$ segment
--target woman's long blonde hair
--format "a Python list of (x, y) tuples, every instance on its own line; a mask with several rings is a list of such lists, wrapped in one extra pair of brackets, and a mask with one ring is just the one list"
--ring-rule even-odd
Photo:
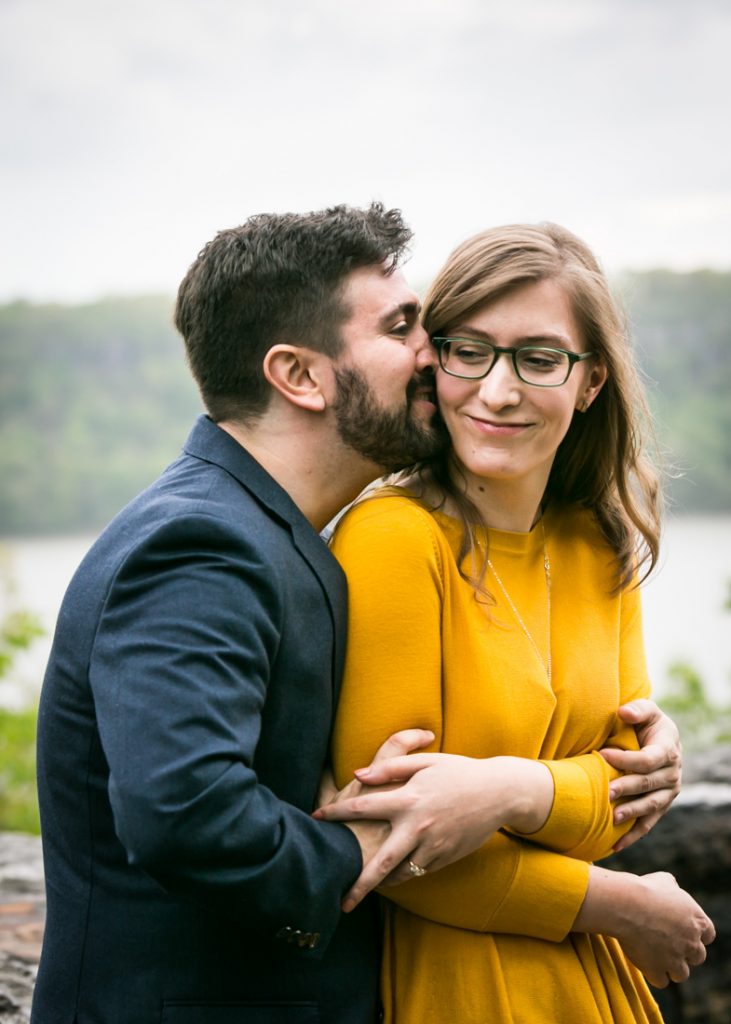
[[(486, 230), (456, 247), (428, 290), (423, 306), (423, 323), (430, 336), (442, 335), (469, 315), (524, 284), (550, 279), (562, 283), (587, 347), (608, 369), (607, 381), (586, 413), (576, 412), (567, 433), (557, 450), (543, 500), (554, 507), (575, 503), (593, 511), (602, 533), (616, 555), (618, 588), (627, 585), (641, 565), (644, 579), (656, 564), (659, 549), (661, 498), (657, 473), (645, 453), (645, 440), (654, 437), (644, 391), (633, 357), (623, 316), (612, 296), (603, 273), (589, 248), (572, 233), (554, 224), (512, 225)], [(485, 523), (456, 480), (449, 451), (424, 464), (418, 472), (422, 479), (430, 479), (457, 505), (464, 528), (459, 564), (468, 552), (476, 553), (475, 528)], [(486, 567), (485, 558), (476, 583), (480, 587)]]

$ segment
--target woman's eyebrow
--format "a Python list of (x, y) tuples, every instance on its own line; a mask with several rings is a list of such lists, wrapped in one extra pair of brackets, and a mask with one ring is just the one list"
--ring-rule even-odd
[[(571, 339), (559, 333), (546, 332), (535, 334), (524, 335), (516, 339), (516, 344), (521, 345), (529, 344), (557, 346), (570, 349), (572, 343)], [(473, 337), (477, 340), (484, 340), (490, 343), (495, 343), (495, 338), (490, 333), (475, 327), (465, 325), (461, 325), (447, 332), (448, 336), (454, 337), (463, 336)]]

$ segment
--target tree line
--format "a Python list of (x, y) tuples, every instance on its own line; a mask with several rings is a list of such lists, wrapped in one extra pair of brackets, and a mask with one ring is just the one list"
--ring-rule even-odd
[[(171, 323), (172, 301), (167, 295), (106, 299), (78, 306), (16, 302), (0, 307), (0, 535), (95, 531), (175, 457), (201, 404), (185, 362), (183, 344)], [(675, 512), (731, 512), (731, 273), (704, 271), (682, 274), (659, 270), (625, 274), (615, 283), (627, 311), (639, 363), (647, 381), (660, 446), (671, 471), (666, 489)]]

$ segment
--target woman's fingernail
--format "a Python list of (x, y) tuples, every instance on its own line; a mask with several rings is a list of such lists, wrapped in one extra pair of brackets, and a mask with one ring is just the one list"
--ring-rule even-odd
[(625, 811), (616, 811), (614, 817), (615, 823), (619, 824), (625, 819), (626, 815)]
[(354, 771), (354, 775), (359, 778), (367, 776), (371, 774), (371, 767), (365, 767), (367, 768), (357, 769)]
[(341, 908), (344, 913), (348, 913), (353, 909), (355, 905), (355, 901), (351, 898), (346, 898), (342, 903)]

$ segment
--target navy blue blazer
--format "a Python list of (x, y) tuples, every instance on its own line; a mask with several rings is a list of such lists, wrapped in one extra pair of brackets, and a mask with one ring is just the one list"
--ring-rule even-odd
[(33, 1024), (279, 1024), (372, 1023), (377, 1017), (378, 929), (373, 902), (341, 918), (339, 901), (362, 867), (359, 847), (349, 829), (310, 818), (327, 755), (346, 639), (346, 588), (343, 574), (319, 537), (285, 492), (229, 435), (201, 416), (176, 463), (114, 519), (81, 563), (63, 602), (41, 698), (38, 739), (38, 776), (48, 903), (46, 930), (33, 1007)]

